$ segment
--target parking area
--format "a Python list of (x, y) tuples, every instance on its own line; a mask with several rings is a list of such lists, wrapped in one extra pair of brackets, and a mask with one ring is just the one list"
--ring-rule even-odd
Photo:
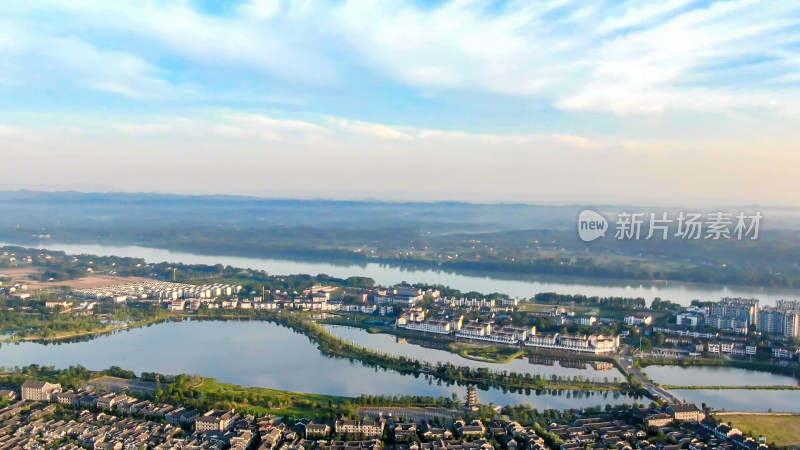
[(85, 385), (85, 387), (91, 387), (97, 390), (102, 391), (120, 392), (123, 391), (134, 391), (148, 394), (153, 393), (156, 391), (155, 383), (137, 380), (132, 380), (114, 377), (105, 376), (88, 381)]

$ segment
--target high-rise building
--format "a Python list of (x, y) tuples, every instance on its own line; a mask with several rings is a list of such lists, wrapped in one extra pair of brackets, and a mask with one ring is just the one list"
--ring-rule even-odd
[(774, 307), (764, 307), (759, 312), (758, 330), (765, 333), (777, 336), (794, 337), (800, 337), (800, 302), (796, 301), (791, 301), (779, 300)]
[(742, 333), (746, 333), (750, 327), (758, 324), (759, 299), (731, 298), (725, 297), (719, 302), (712, 305), (707, 324), (722, 330)]

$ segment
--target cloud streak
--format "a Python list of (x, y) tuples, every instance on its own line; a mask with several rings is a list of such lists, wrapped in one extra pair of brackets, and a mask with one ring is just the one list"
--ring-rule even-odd
[[(84, 87), (131, 97), (150, 97), (191, 82), (209, 95), (214, 88), (193, 75), (199, 71), (236, 78), (262, 76), (292, 86), (336, 86), (347, 90), (355, 87), (350, 80), (376, 74), (398, 84), (422, 90), (475, 91), (547, 101), (564, 110), (587, 110), (626, 114), (652, 113), (667, 110), (716, 110), (734, 107), (772, 108), (772, 100), (798, 102), (797, 84), (790, 81), (798, 66), (797, 40), (800, 36), (794, 18), (800, 16), (800, 3), (750, 0), (711, 1), (667, 0), (650, 3), (623, 1), (610, 6), (595, 0), (579, 2), (509, 0), (500, 4), (482, 0), (454, 0), (426, 7), (414, 3), (356, 0), (310, 5), (305, 1), (252, 0), (241, 3), (226, 14), (214, 14), (180, 0), (158, 2), (85, 0), (64, 2), (46, 1), (32, 3), (8, 2), (0, 10), (16, 27), (19, 37), (6, 30), (0, 42), (26, 40), (20, 51), (4, 58), (19, 65), (18, 79), (35, 69), (24, 56), (51, 48), (47, 63)], [(736, 74), (748, 69), (747, 80), (737, 79)], [(770, 58), (770, 64), (758, 64), (757, 57)], [(163, 61), (179, 61), (176, 68)], [(719, 65), (710, 74), (708, 64)], [(114, 40), (102, 39), (113, 32)], [(77, 54), (75, 60), (62, 55)], [(707, 101), (694, 100), (707, 95)]]

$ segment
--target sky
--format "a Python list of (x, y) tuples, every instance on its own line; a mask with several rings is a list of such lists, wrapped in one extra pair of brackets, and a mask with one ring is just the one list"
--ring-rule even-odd
[(800, 2), (744, 0), (711, 1), (673, 0), (634, 1), (558, 0), (527, 1), (207, 0), (42, 0), (0, 2), (0, 168), (0, 189), (111, 191), (255, 195), (260, 197), (548, 203), (636, 203), (680, 205), (753, 204), (800, 206)]

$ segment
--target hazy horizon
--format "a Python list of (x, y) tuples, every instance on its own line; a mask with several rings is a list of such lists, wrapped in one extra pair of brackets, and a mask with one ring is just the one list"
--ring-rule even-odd
[(476, 201), (449, 199), (392, 199), (363, 197), (359, 198), (312, 196), (305, 197), (299, 196), (272, 196), (226, 193), (191, 193), (144, 191), (60, 189), (42, 190), (25, 188), (13, 189), (6, 188), (0, 182), (0, 197), (3, 194), (64, 195), (107, 196), (121, 195), (142, 196), (186, 197), (199, 199), (224, 198), (239, 199), (245, 201), (309, 202), (395, 204), (418, 204), (422, 205), (445, 204), (458, 204), (478, 206), (518, 206), (565, 208), (595, 208), (599, 209), (619, 207), (624, 208), (663, 208), (669, 210), (676, 210), (684, 207), (691, 208), (696, 211), (708, 211), (716, 209), (735, 208), (762, 208), (780, 210), (796, 211), (800, 212), (800, 206), (780, 205), (760, 203), (702, 203), (694, 204), (690, 202), (674, 203), (662, 203), (650, 201), (634, 202), (629, 203), (604, 201), (595, 203), (585, 201), (543, 202), (505, 201)]

